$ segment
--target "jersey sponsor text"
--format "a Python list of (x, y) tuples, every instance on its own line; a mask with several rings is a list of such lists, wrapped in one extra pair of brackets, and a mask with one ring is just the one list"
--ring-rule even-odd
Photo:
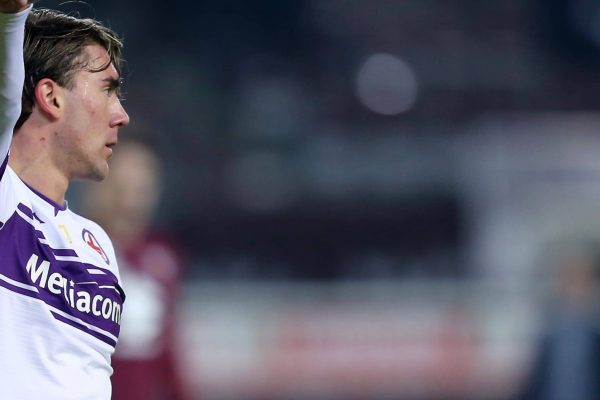
[(121, 317), (121, 305), (117, 302), (100, 294), (91, 295), (88, 291), (76, 289), (76, 285), (81, 286), (87, 284), (92, 284), (97, 285), (97, 282), (82, 282), (76, 283), (66, 278), (58, 272), (50, 273), (50, 262), (44, 259), (38, 264), (39, 257), (34, 252), (29, 259), (26, 265), (26, 269), (33, 283), (43, 289), (47, 288), (50, 293), (59, 296), (63, 296), (70, 307), (74, 308), (83, 313), (90, 314), (112, 321), (120, 325)]

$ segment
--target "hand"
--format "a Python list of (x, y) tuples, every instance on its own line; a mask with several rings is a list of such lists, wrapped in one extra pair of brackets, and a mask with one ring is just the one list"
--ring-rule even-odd
[(16, 13), (21, 11), (27, 8), (30, 2), (27, 0), (0, 0), (0, 13)]

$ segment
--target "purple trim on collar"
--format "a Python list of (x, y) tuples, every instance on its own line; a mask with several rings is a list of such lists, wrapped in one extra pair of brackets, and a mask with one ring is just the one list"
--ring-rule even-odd
[(33, 211), (23, 204), (21, 203), (20, 202), (17, 206), (17, 210), (18, 209), (30, 218), (33, 218)]
[(67, 208), (67, 204), (66, 200), (65, 202), (62, 206), (58, 204), (32, 187), (23, 181), (24, 184), (33, 192), (39, 197), (54, 207), (54, 213), (55, 217), (60, 211), (65, 211)]
[(8, 154), (7, 154), (4, 160), (0, 166), (0, 178), (2, 178), (6, 169), (8, 162)]

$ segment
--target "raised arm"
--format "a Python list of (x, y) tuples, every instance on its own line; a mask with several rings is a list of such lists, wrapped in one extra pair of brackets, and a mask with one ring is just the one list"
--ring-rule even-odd
[(24, 26), (30, 6), (28, 0), (0, 0), (0, 167), (5, 162), (10, 144), (14, 126), (20, 115), (24, 76), (23, 55)]

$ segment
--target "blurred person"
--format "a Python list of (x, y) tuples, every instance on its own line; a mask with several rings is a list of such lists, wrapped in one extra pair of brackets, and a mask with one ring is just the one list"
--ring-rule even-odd
[(46, 399), (108, 400), (111, 395), (111, 358), (119, 335), (122, 306), (125, 298), (111, 241), (103, 229), (95, 223), (72, 212), (65, 201), (67, 188), (73, 179), (103, 180), (109, 173), (108, 160), (117, 141), (119, 129), (130, 121), (119, 99), (121, 53), (122, 43), (113, 31), (93, 19), (82, 19), (49, 10), (36, 9), (26, 0), (0, 0), (0, 337), (2, 341), (2, 353), (0, 357), (0, 398), (13, 400)]
[(114, 400), (181, 400), (187, 398), (185, 386), (180, 374), (175, 345), (177, 324), (177, 300), (181, 274), (181, 257), (170, 239), (165, 234), (154, 229), (153, 218), (161, 190), (160, 186), (161, 164), (156, 154), (142, 142), (129, 140), (121, 142), (111, 161), (111, 176), (100, 185), (86, 186), (83, 198), (87, 213), (101, 223), (112, 238), (120, 265), (123, 285), (128, 294), (128, 308), (123, 312), (121, 335), (113, 360), (114, 374), (112, 378)]
[(555, 277), (557, 281), (555, 301), (551, 304), (549, 317), (530, 371), (519, 396), (522, 400), (587, 400), (600, 399), (600, 327), (598, 315), (598, 259), (595, 252), (583, 249), (571, 250), (559, 256), (558, 268)]

